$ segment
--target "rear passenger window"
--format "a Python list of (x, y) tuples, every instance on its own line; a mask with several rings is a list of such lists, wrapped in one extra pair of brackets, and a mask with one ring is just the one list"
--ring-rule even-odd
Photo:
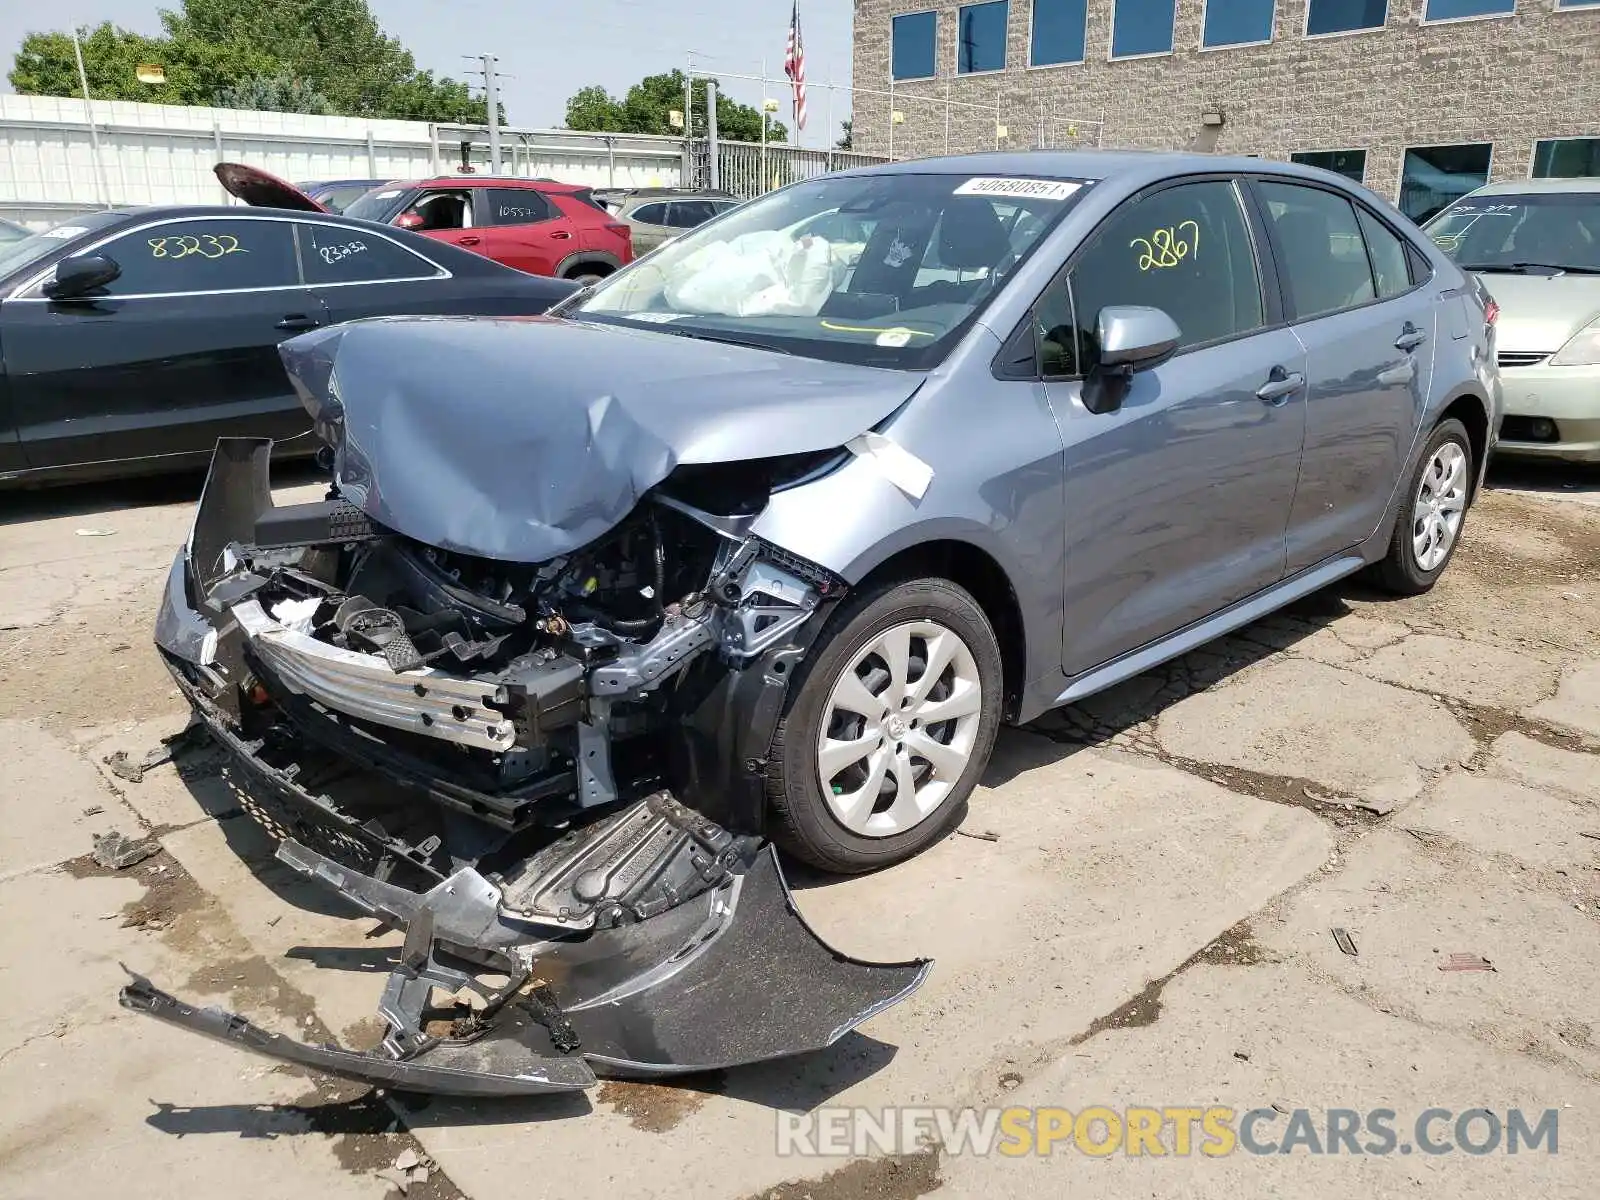
[(1401, 238), (1365, 209), (1357, 207), (1358, 218), (1365, 241), (1375, 278), (1378, 298), (1387, 298), (1404, 293), (1412, 287), (1405, 246)]
[[(1374, 279), (1365, 244), (1351, 202), (1331, 191), (1264, 180), (1257, 185), (1267, 208), (1292, 317), (1306, 319), (1357, 306), (1375, 299)], [(1405, 278), (1403, 264), (1398, 278)]]
[(428, 277), (439, 273), (436, 266), (383, 237), (359, 230), (312, 223), (300, 223), (301, 255), (305, 278), (308, 284), (358, 283)]
[[(1263, 306), (1253, 246), (1235, 186), (1227, 181), (1207, 181), (1171, 187), (1124, 205), (1098, 230), (1069, 275), (1077, 331), (1076, 370), (1049, 373), (1084, 374), (1097, 362), (1098, 313), (1105, 307), (1135, 305), (1163, 309), (1181, 330), (1180, 349), (1233, 337), (1263, 326)], [(1059, 333), (1041, 347), (1042, 355), (1060, 360), (1066, 351)], [(1051, 307), (1048, 296), (1040, 312)], [(1057, 301), (1057, 314), (1067, 310)]]
[(548, 202), (536, 191), (530, 188), (524, 189), (495, 188), (486, 190), (488, 213), (488, 223), (496, 225), (518, 225), (535, 223), (549, 219), (552, 215)]
[(298, 285), (290, 222), (279, 220), (242, 220), (223, 218), (176, 222), (138, 230), (108, 244), (102, 252), (116, 261), (122, 270), (120, 276), (105, 288), (110, 296), (240, 290)]
[(667, 225), (667, 205), (663, 203), (653, 203), (640, 206), (631, 214), (631, 219), (644, 224)]
[(669, 211), (669, 224), (676, 228), (693, 228), (708, 221), (714, 215), (712, 206), (709, 201), (698, 200), (672, 202)]

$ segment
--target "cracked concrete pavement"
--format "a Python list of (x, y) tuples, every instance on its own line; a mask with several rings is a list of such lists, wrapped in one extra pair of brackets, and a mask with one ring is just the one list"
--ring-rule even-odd
[[(780, 1200), (979, 1195), (1330, 1196), (1590, 1196), (1600, 1152), (1600, 534), (1595, 486), (1575, 473), (1516, 470), (1472, 512), (1462, 553), (1433, 594), (1397, 603), (1345, 584), (1076, 707), (1006, 734), (962, 831), (909, 864), (868, 879), (801, 879), (798, 903), (823, 936), (851, 955), (937, 960), (925, 989), (820, 1056), (666, 1086), (607, 1084), (587, 1099), (506, 1103), (398, 1100), (281, 1068), (119, 1010), (114, 997), (126, 966), (301, 1037), (371, 1044), (377, 988), (397, 945), (281, 869), (213, 751), (191, 751), (130, 784), (102, 761), (118, 748), (136, 758), (184, 725), (185, 712), (147, 640), (161, 580), (190, 517), (194, 479), (8, 497), (0, 528), (0, 858), (0, 981), (45, 1003), (15, 1008), (0, 1042), (0, 1168), (8, 1197), (84, 1194), (384, 1197), (402, 1153), (428, 1166), (410, 1197), (766, 1196)], [(972, 1156), (940, 1151), (802, 1159), (777, 1154), (776, 1116), (831, 1105), (1062, 1105), (1205, 1105), (1308, 1110), (1394, 1108), (1403, 1122), (1429, 1106), (1559, 1111), (1559, 1154), (1425, 1156)], [(157, 838), (162, 853), (119, 873), (92, 864), (91, 835), (112, 828)], [(1482, 956), (1493, 970), (1440, 971), (1456, 953)], [(1358, 954), (1341, 953), (1331, 928), (1349, 930)]]

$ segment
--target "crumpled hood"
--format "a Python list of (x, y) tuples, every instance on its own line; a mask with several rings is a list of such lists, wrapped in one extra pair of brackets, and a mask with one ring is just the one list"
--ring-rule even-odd
[(537, 562), (570, 552), (614, 527), (679, 464), (702, 464), (782, 456), (834, 448), (878, 424), (915, 392), (922, 375), (819, 361), (657, 332), (539, 317), (520, 319), (402, 317), (353, 322), (290, 339), (280, 348), (288, 373), (322, 436), (335, 450), (335, 472), (343, 495), (381, 524), (435, 547), (508, 561)]
[(1554, 354), (1575, 334), (1600, 317), (1600, 276), (1573, 274), (1554, 276), (1483, 272), (1478, 275), (1501, 308), (1496, 329), (1496, 342), (1498, 350)]

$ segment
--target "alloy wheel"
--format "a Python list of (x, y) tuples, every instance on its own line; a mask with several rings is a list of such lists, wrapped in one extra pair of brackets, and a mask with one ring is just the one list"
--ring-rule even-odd
[(1447, 558), (1456, 541), (1465, 511), (1467, 491), (1467, 453), (1456, 441), (1445, 441), (1435, 451), (1422, 475), (1413, 509), (1412, 529), (1413, 549), (1418, 568), (1425, 572), (1436, 570)]
[(979, 728), (983, 688), (973, 653), (959, 635), (937, 622), (922, 620), (898, 624), (880, 633), (855, 654), (832, 688), (818, 738), (817, 767), (822, 793), (834, 817), (850, 832), (867, 837), (890, 837), (913, 828), (934, 813), (962, 777), (971, 759)]

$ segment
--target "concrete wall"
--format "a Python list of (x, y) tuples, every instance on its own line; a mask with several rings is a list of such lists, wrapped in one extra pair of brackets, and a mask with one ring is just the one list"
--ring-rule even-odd
[[(487, 169), (486, 130), (465, 131), (423, 123), (117, 102), (97, 102), (92, 106), (113, 207), (226, 202), (227, 198), (210, 171), (219, 159), (248, 162), (291, 181), (342, 178), (411, 178), (451, 171), (460, 160), (460, 140), (474, 138), (470, 159), (480, 172)], [(68, 98), (0, 95), (0, 215), (40, 226), (101, 205), (101, 193), (84, 102)], [(556, 130), (504, 130), (502, 172), (601, 186), (675, 185), (679, 180), (682, 153), (679, 139), (621, 136), (611, 139)]]
[[(891, 100), (880, 93), (890, 88), (890, 19), (894, 14), (938, 9), (937, 79), (895, 84), (892, 105), (906, 116), (893, 132), (895, 158), (943, 153), (946, 146), (945, 98), (983, 108), (949, 107), (950, 149), (955, 152), (995, 148), (995, 112), (1000, 113), (1012, 148), (1094, 142), (1094, 119), (1104, 119), (1100, 137), (1107, 147), (1203, 149), (1281, 158), (1302, 150), (1366, 149), (1366, 184), (1393, 199), (1398, 194), (1403, 150), (1410, 146), (1492, 141), (1492, 179), (1526, 177), (1536, 139), (1600, 134), (1600, 7), (1556, 10), (1556, 0), (1519, 0), (1515, 16), (1422, 25), (1425, 0), (1391, 0), (1385, 29), (1305, 40), (1307, 0), (1278, 0), (1271, 44), (1201, 51), (1203, 0), (1178, 0), (1174, 54), (1109, 62), (1113, 0), (1090, 0), (1084, 64), (1028, 68), (1031, 0), (1010, 0), (1006, 70), (982, 75), (955, 75), (957, 5), (923, 0), (855, 0), (854, 63), (854, 146), (872, 154), (888, 150)], [(1214, 145), (1202, 135), (1201, 114), (1212, 110), (1226, 115)]]

